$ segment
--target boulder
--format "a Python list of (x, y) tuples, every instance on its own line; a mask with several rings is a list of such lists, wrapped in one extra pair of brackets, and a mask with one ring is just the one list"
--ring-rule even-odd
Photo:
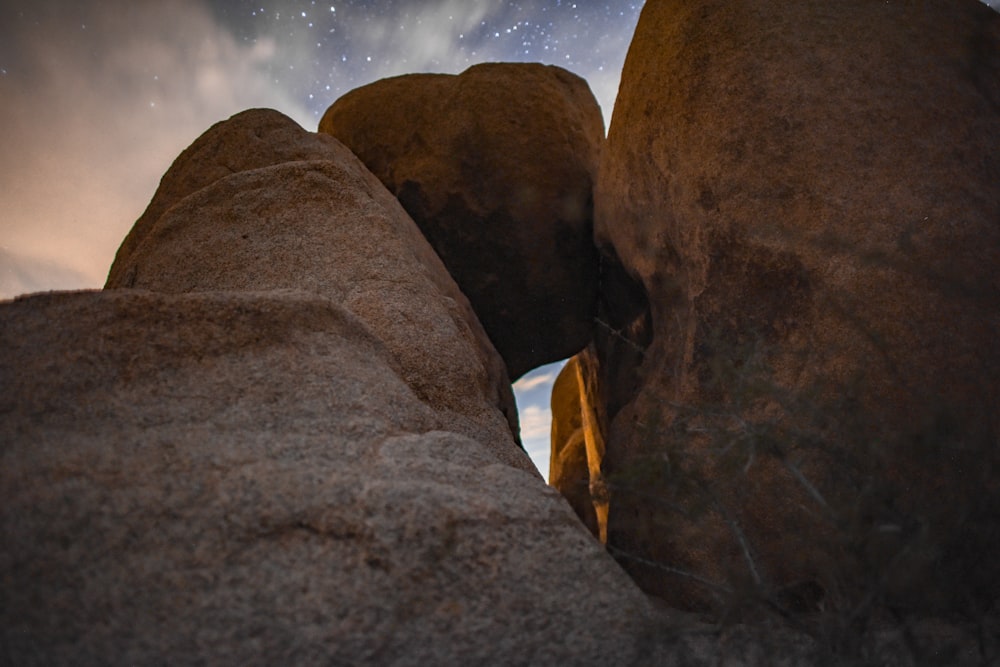
[(606, 430), (603, 404), (597, 394), (598, 384), (596, 354), (591, 346), (567, 361), (553, 385), (551, 401), (551, 452), (549, 483), (566, 497), (579, 517), (602, 543), (606, 542), (606, 532), (608, 512), (608, 493), (602, 471), (602, 463), (605, 452), (604, 434)]
[[(131, 251), (120, 250), (106, 288), (137, 288), (164, 292), (306, 290), (333, 300), (361, 319), (392, 352), (409, 387), (443, 419), (440, 426), (488, 444), (501, 459), (528, 471), (535, 467), (515, 442), (518, 432), (516, 408), (505, 367), (461, 292), (406, 212), (354, 155), (332, 137), (307, 132), (274, 110), (251, 110), (213, 127), (174, 163), (162, 183), (187, 183), (195, 190), (169, 204), (155, 221), (150, 222), (154, 204), (184, 190), (162, 186), (130, 237), (138, 239)], [(202, 159), (197, 156), (233, 155), (223, 176), (215, 159)], [(249, 142), (248, 159), (240, 162), (239, 142)], [(189, 177), (172, 172), (194, 171)], [(286, 160), (295, 155), (309, 159)]]
[(569, 357), (587, 345), (591, 331), (597, 276), (592, 239), (592, 187), (604, 134), (601, 111), (585, 81), (561, 68), (536, 64), (495, 63), (476, 65), (459, 75), (413, 74), (382, 80), (352, 91), (335, 102), (323, 116), (318, 130), (335, 136), (356, 153), (413, 217), (469, 300), (504, 360), (512, 380), (537, 366)]
[(364, 665), (641, 663), (652, 616), (648, 601), (578, 522), (562, 498), (532, 474), (507, 463), (486, 445), (454, 431), (438, 430), (440, 418), (404, 381), (397, 358), (348, 307), (305, 291), (160, 293), (132, 290), (35, 295), (0, 304), (0, 662), (7, 664), (133, 665), (140, 664)]
[[(931, 0), (903, 8), (897, 3), (762, 0), (758, 2), (649, 0), (643, 10), (627, 59), (595, 191), (595, 237), (605, 257), (624, 266), (626, 276), (603, 283), (604, 299), (618, 317), (607, 316), (600, 362), (620, 377), (603, 386), (609, 421), (604, 467), (612, 485), (608, 543), (644, 588), (675, 604), (704, 610), (751, 594), (783, 609), (865, 610), (873, 601), (975, 612), (1000, 597), (1000, 417), (1000, 75), (1000, 16), (975, 0)], [(642, 351), (624, 369), (606, 346), (623, 339)], [(637, 293), (634, 301), (606, 295)]]
[(212, 126), (178, 156), (163, 177), (148, 207), (136, 222), (121, 245), (109, 273), (108, 284), (120, 285), (124, 279), (122, 275), (128, 258), (163, 214), (172, 206), (191, 194), (231, 174), (293, 161), (330, 159), (332, 143), (319, 135), (305, 131), (287, 116), (271, 109), (249, 109)]
[(574, 511), (595, 537), (600, 537), (600, 528), (593, 500), (590, 493), (590, 473), (581, 406), (581, 395), (576, 372), (575, 357), (570, 359), (560, 372), (553, 384), (550, 403), (552, 419), (551, 426), (551, 450), (549, 474), (549, 484), (565, 497)]

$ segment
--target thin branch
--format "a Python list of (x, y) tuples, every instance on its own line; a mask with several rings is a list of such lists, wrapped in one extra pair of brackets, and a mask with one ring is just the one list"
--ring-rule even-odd
[(786, 458), (782, 458), (782, 462), (792, 475), (823, 508), (830, 512), (830, 507), (825, 499), (820, 493), (808, 480), (797, 466)]
[(751, 552), (749, 544), (737, 520), (729, 515), (729, 513), (720, 507), (720, 513), (727, 524), (736, 537), (739, 543), (745, 559), (755, 584), (759, 587), (763, 584)]
[(726, 586), (709, 580), (696, 574), (644, 558), (608, 544), (607, 549), (612, 555), (617, 556), (671, 573), (686, 578), (693, 580), (707, 587), (719, 592), (727, 594), (732, 594), (733, 590)]
[(616, 329), (606, 322), (595, 316), (594, 321), (599, 325), (605, 329), (612, 335), (619, 338), (642, 355), (645, 355), (646, 350), (624, 335), (621, 329)]

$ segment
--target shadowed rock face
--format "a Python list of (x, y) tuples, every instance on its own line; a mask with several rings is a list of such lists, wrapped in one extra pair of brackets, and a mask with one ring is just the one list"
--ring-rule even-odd
[[(226, 290), (253, 291), (283, 288), (308, 290), (342, 304), (368, 325), (392, 352), (412, 390), (448, 421), (441, 426), (492, 444), (502, 459), (527, 470), (535, 469), (525, 454), (511, 444), (511, 432), (517, 434), (516, 408), (504, 366), (467, 302), (405, 211), (354, 155), (332, 137), (307, 132), (274, 110), (250, 110), (212, 128), (176, 161), (162, 182), (197, 183), (199, 188), (169, 204), (153, 223), (148, 210), (129, 237), (139, 239), (129, 252), (123, 244), (108, 281), (107, 288), (139, 288), (173, 293)], [(239, 141), (249, 141), (252, 149), (241, 163)], [(170, 198), (171, 189), (162, 185), (153, 202)], [(224, 176), (216, 166), (219, 160), (229, 165)], [(184, 178), (175, 172), (194, 172)], [(288, 145), (301, 147), (292, 153)]]
[(645, 588), (680, 606), (704, 607), (748, 586), (791, 608), (854, 604), (869, 592), (920, 605), (961, 607), (998, 596), (997, 539), (1000, 340), (1000, 34), (997, 15), (977, 2), (876, 3), (676, 1), (652, 0), (646, 4), (627, 59), (595, 196), (596, 240), (639, 281), (648, 298), (653, 337), (634, 370), (639, 386), (608, 385), (607, 394), (630, 397), (611, 416), (605, 465), (614, 485), (608, 543), (622, 552), (673, 568), (671, 572), (625, 556), (622, 561)]
[(439, 427), (441, 419), (409, 386), (393, 353), (346, 306), (304, 291), (164, 293), (112, 289), (104, 292), (38, 295), (0, 304), (0, 651), (4, 664), (130, 665), (135, 664), (564, 664), (593, 659), (608, 663), (637, 661), (650, 615), (647, 600), (582, 527), (562, 499), (536, 476), (505, 463), (485, 443)]
[(355, 90), (336, 101), (325, 114), (318, 129), (341, 139), (398, 198), (422, 230), (472, 304), (505, 362), (512, 380), (542, 364), (567, 358), (585, 346), (591, 331), (597, 281), (596, 256), (592, 248), (592, 186), (603, 136), (602, 114), (585, 81), (560, 68), (535, 64), (480, 64), (459, 75), (408, 75), (382, 80)]

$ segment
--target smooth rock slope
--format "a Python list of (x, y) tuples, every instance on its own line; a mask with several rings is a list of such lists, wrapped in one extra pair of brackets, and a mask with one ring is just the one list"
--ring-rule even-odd
[(253, 664), (414, 665), (441, 664), (562, 664), (592, 660), (621, 663), (639, 659), (650, 616), (646, 600), (584, 529), (560, 496), (534, 475), (502, 461), (486, 444), (454, 431), (435, 430), (440, 420), (402, 379), (392, 352), (351, 311), (327, 298), (303, 291), (164, 293), (113, 289), (103, 292), (38, 295), (0, 304), (0, 660), (11, 665)]

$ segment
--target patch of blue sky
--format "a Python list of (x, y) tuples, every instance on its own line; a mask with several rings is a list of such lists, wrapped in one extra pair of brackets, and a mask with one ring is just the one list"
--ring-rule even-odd
[(520, 421), (522, 444), (544, 478), (548, 480), (550, 456), (550, 440), (551, 418), (550, 400), (553, 383), (566, 362), (564, 360), (542, 366), (526, 374), (513, 384), (514, 392), (518, 407)]

